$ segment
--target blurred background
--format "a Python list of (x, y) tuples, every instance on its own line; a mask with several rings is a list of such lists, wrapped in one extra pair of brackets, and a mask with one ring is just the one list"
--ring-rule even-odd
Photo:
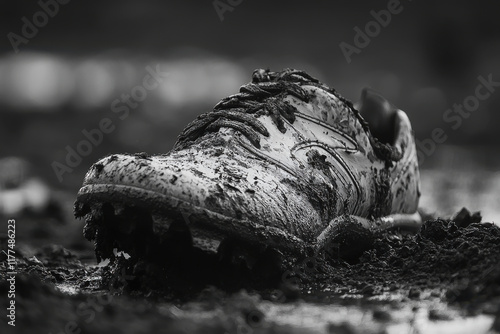
[[(441, 128), (447, 136), (445, 143), (439, 143), (422, 159), (423, 209), (441, 216), (448, 216), (463, 206), (482, 213), (487, 221), (500, 222), (500, 140), (497, 127), (500, 123), (500, 92), (492, 92), (455, 130), (442, 118), (446, 110), (474, 95), (479, 83), (478, 76), (500, 82), (500, 2), (483, 0), (400, 1), (400, 13), (392, 15), (390, 22), (347, 60), (339, 45), (343, 42), (355, 46), (355, 26), (364, 31), (367, 23), (375, 20), (371, 11), (387, 10), (389, 1), (283, 1), (279, 2), (242, 0), (192, 1), (129, 0), (113, 1), (42, 0), (38, 1), (2, 1), (0, 56), (0, 211), (6, 217), (27, 212), (42, 213), (64, 225), (71, 217), (71, 204), (87, 170), (94, 161), (107, 154), (121, 152), (165, 153), (170, 150), (182, 128), (197, 115), (208, 110), (222, 98), (237, 92), (240, 86), (249, 81), (252, 71), (257, 68), (283, 69), (288, 67), (306, 70), (353, 101), (357, 100), (363, 87), (372, 87), (410, 115), (418, 142), (426, 143), (435, 128)], [(76, 150), (80, 142), (87, 139), (82, 131), (98, 129), (102, 118), (110, 118), (114, 129), (104, 135), (98, 145), (93, 145), (76, 165), (58, 176), (54, 169), (55, 162), (65, 165), (68, 148)], [(126, 95), (146, 91), (143, 101), (129, 104), (127, 117), (113, 109), (113, 102), (118, 100), (123, 108)], [(154, 89), (140, 90), (144, 79), (156, 68), (167, 74)]]

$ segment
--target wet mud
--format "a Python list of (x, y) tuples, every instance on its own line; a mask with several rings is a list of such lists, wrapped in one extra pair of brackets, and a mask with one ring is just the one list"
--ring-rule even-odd
[[(16, 330), (59, 333), (80, 329), (82, 333), (106, 333), (110, 331), (129, 333), (249, 333), (388, 333), (393, 326), (412, 322), (400, 318), (424, 308), (426, 320), (431, 323), (450, 322), (466, 317), (488, 316), (490, 331), (498, 330), (500, 309), (500, 228), (494, 224), (481, 222), (481, 216), (463, 209), (454, 219), (443, 220), (429, 217), (417, 234), (410, 235), (393, 231), (363, 236), (363, 242), (349, 239), (353, 236), (347, 232), (329, 252), (296, 259), (268, 249), (246, 255), (246, 248), (237, 240), (224, 242), (217, 253), (209, 254), (195, 248), (187, 248), (182, 252), (164, 249), (155, 255), (140, 259), (116, 252), (114, 259), (96, 264), (60, 246), (20, 247), (18, 254), (17, 300), (19, 325)], [(7, 293), (8, 285), (3, 279), (0, 288), (2, 295)], [(320, 317), (310, 326), (303, 322), (313, 316)], [(13, 332), (11, 328), (3, 328), (2, 333)], [(343, 314), (342, 319), (331, 318)], [(357, 319), (360, 309), (363, 316)], [(5, 255), (0, 260), (6, 262)]]

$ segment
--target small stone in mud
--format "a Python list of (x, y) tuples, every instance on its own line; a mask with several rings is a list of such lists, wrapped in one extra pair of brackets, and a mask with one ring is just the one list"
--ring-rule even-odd
[(443, 310), (439, 309), (430, 309), (428, 313), (428, 316), (429, 320), (436, 321), (450, 320), (453, 319), (453, 316)]
[(384, 310), (379, 309), (373, 311), (373, 319), (378, 320), (376, 321), (386, 322), (391, 320), (392, 318), (390, 313)]
[(419, 299), (420, 297), (420, 291), (416, 289), (413, 288), (409, 290), (408, 297), (412, 299)]
[(261, 311), (257, 309), (255, 309), (250, 311), (245, 314), (245, 318), (248, 325), (252, 328), (257, 328), (261, 326), (265, 318), (265, 314)]
[(286, 299), (286, 300), (290, 301), (297, 300), (300, 296), (300, 287), (296, 284), (288, 283), (284, 283), (280, 285), (280, 289)]
[(438, 218), (437, 220), (431, 220), (424, 223), (421, 228), (420, 234), (421, 236), (433, 241), (436, 242), (443, 240), (447, 235), (447, 222)]
[(449, 301), (456, 302), (467, 302), (471, 300), (476, 297), (478, 292), (476, 287), (470, 284), (466, 286), (448, 290), (446, 293), (446, 296)]
[(366, 285), (366, 286), (362, 288), (361, 293), (364, 295), (369, 296), (373, 296), (375, 293), (375, 288), (371, 285)]
[(475, 212), (471, 214), (471, 213), (468, 209), (464, 208), (462, 208), (454, 217), (452, 220), (460, 227), (466, 227), (474, 223), (480, 223), (482, 219), (480, 212)]
[(357, 332), (349, 323), (345, 322), (344, 323), (338, 324), (334, 324), (332, 323), (328, 325), (327, 332), (331, 334), (354, 334)]
[(137, 158), (143, 159), (147, 159), (151, 156), (148, 153), (144, 152), (138, 152), (140, 153), (136, 153), (133, 155)]

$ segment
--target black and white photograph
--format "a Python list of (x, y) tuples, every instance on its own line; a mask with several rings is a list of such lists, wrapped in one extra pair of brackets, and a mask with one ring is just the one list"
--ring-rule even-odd
[(359, 0), (355, 1), (161, 0), (0, 0), (0, 334), (494, 334), (500, 331), (500, 2), (492, 0)]

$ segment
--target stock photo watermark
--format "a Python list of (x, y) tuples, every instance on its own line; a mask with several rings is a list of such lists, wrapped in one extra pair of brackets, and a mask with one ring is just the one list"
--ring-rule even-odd
[(15, 255), (15, 250), (16, 238), (15, 234), (16, 230), (16, 221), (13, 219), (9, 219), (7, 222), (7, 250), (3, 252), (5, 252), (7, 256), (7, 265), (6, 280), (8, 283), (8, 287), (7, 296), (8, 300), (7, 313), (6, 315), (8, 319), (7, 323), (11, 326), (15, 327), (16, 319), (16, 298), (15, 300), (16, 288), (17, 262)]
[(60, 5), (67, 5), (71, 0), (39, 0), (37, 3), (41, 10), (35, 12), (30, 19), (24, 15), (21, 19), (22, 25), (20, 29), (20, 34), (13, 32), (8, 32), (7, 37), (16, 54), (20, 51), (19, 47), (26, 44), (38, 35), (40, 29), (46, 26), (51, 18), (53, 18), (59, 13)]
[[(474, 90), (474, 94), (465, 97), (462, 103), (454, 103), (452, 107), (444, 111), (442, 118), (444, 122), (450, 126), (452, 130), (456, 131), (458, 129), (464, 124), (464, 120), (467, 120), (479, 107), (481, 101), (485, 101), (487, 99), (495, 92), (497, 87), (500, 87), (500, 82), (494, 81), (492, 73), (485, 77), (481, 75), (477, 77), (478, 83)], [(431, 132), (431, 136), (422, 140), (416, 139), (417, 154), (419, 165), (423, 164), (426, 158), (432, 155), (436, 150), (437, 146), (446, 142), (448, 138), (447, 131), (440, 127), (436, 127)]]
[[(84, 157), (89, 156), (95, 148), (103, 142), (105, 135), (112, 133), (116, 128), (116, 126), (111, 118), (106, 118), (101, 119), (97, 127), (90, 130), (85, 129), (80, 131), (85, 139), (80, 140), (73, 148), (69, 145), (65, 146), (66, 154), (64, 162), (53, 161), (51, 165), (54, 172), (59, 182), (63, 182), (63, 174), (70, 173), (82, 163)], [(161, 70), (160, 65), (158, 65), (154, 68), (150, 66), (146, 66), (147, 75), (143, 78), (142, 85), (135, 86), (131, 89), (129, 94), (124, 93), (110, 103), (110, 108), (113, 113), (118, 115), (119, 120), (124, 120), (130, 115), (130, 111), (138, 107), (140, 103), (146, 99), (149, 91), (156, 89), (164, 80), (168, 73)]]
[(243, 1), (244, 0), (213, 0), (212, 4), (221, 22), (224, 21), (224, 17), (225, 13), (229, 12), (233, 12), (236, 7), (240, 5)]
[[(355, 33), (352, 44), (342, 41), (339, 45), (341, 52), (349, 65), (352, 61), (352, 57), (354, 54), (358, 54), (369, 45), (372, 39), (377, 37), (381, 33), (382, 29), (387, 27), (391, 23), (393, 16), (401, 13), (404, 8), (400, 1), (401, 0), (389, 0), (386, 9), (382, 9), (378, 11), (372, 10), (370, 12), (371, 17), (374, 19), (366, 23), (363, 30), (359, 26), (355, 26), (353, 29)], [(410, 2), (413, 0), (405, 0)]]

